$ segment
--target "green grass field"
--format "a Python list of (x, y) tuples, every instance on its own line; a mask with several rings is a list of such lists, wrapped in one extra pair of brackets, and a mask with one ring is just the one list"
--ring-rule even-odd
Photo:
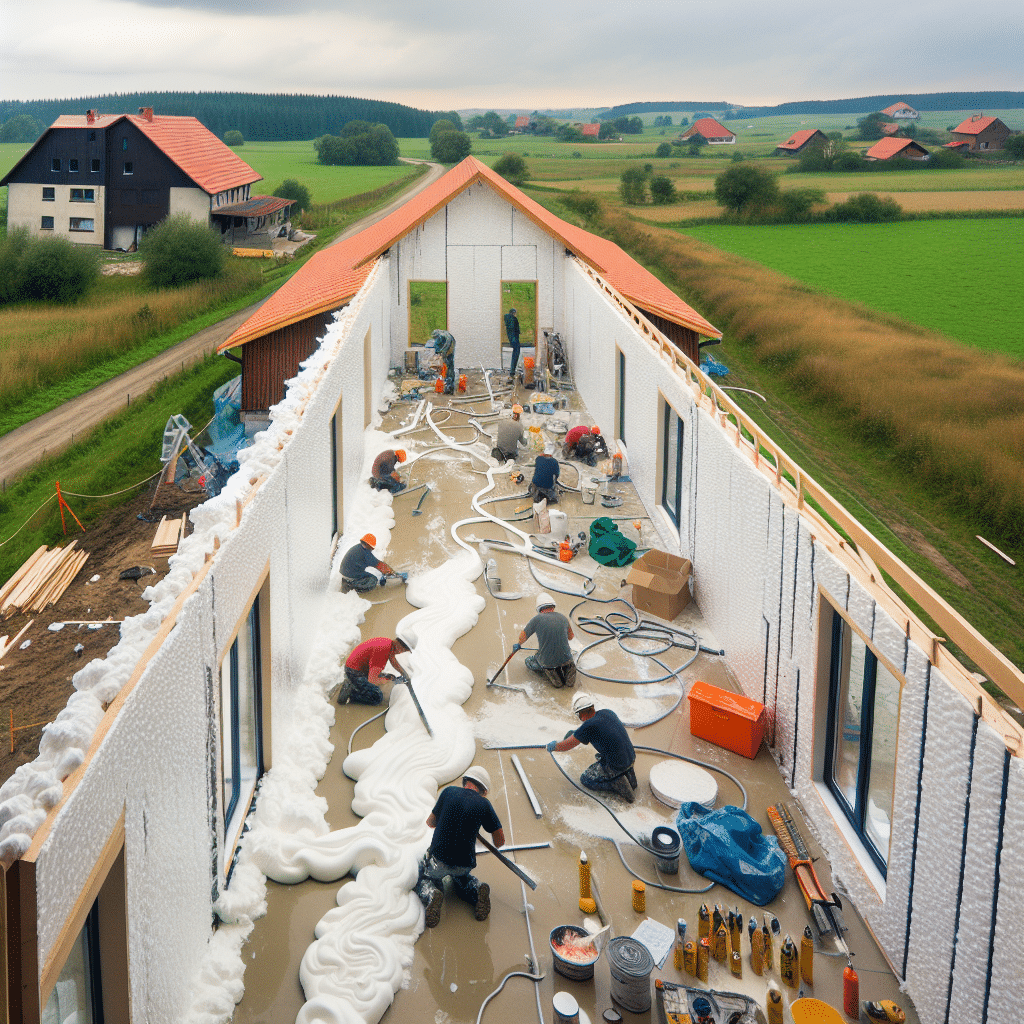
[(1024, 233), (1018, 219), (905, 222), (896, 224), (837, 224), (762, 226), (709, 225), (684, 229), (687, 235), (757, 262), (821, 290), (909, 320), (976, 347), (1024, 359), (1024, 338), (1019, 327), (1024, 319), (1024, 291), (1020, 286), (1024, 264)]

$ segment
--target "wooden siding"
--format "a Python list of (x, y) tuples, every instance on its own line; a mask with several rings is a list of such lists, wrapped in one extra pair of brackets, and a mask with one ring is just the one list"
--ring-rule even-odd
[(693, 330), (658, 316), (650, 311), (637, 307), (650, 323), (667, 337), (695, 364), (699, 364), (699, 335)]
[(999, 150), (1003, 148), (1007, 137), (1012, 133), (1002, 122), (997, 120), (976, 135), (952, 132), (952, 136), (955, 141), (963, 141), (968, 143), (971, 151), (977, 151), (982, 149), (982, 143), (987, 143), (987, 150)]
[(283, 399), (285, 382), (298, 374), (300, 363), (311, 355), (328, 326), (333, 320), (333, 312), (319, 314), (282, 328), (247, 343), (242, 349), (242, 412), (265, 411)]

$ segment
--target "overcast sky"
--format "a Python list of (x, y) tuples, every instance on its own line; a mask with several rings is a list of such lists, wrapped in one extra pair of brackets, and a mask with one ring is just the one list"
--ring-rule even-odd
[(520, 3), (401, 0), (57, 0), (4, 0), (0, 53), (0, 99), (30, 99), (72, 97), (143, 90), (211, 90), (338, 94), (396, 101), (430, 109), (607, 106), (639, 100), (718, 100), (750, 105), (879, 94), (1022, 88), (1024, 5), (1018, 0), (978, 0), (967, 7), (949, 0), (895, 3), (879, 0), (792, 0), (783, 6), (758, 0), (524, 0)]

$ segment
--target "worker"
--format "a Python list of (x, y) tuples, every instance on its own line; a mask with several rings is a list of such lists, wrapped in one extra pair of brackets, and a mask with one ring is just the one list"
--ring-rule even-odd
[(590, 466), (596, 466), (598, 454), (607, 457), (608, 453), (607, 445), (597, 425), (590, 427), (582, 425), (574, 427), (567, 432), (564, 441), (564, 454), (568, 457), (576, 458)]
[(509, 373), (510, 381), (514, 378), (520, 354), (520, 326), (515, 308), (511, 308), (503, 317), (507, 339), (512, 350), (512, 355)]
[(556, 610), (554, 599), (549, 594), (541, 592), (538, 596), (536, 603), (537, 614), (531, 618), (519, 635), (519, 642), (513, 645), (513, 650), (517, 652), (530, 636), (536, 635), (539, 649), (536, 655), (530, 655), (525, 660), (526, 668), (545, 676), (554, 687), (574, 688), (576, 681), (576, 667), (569, 644), (574, 635), (568, 619)]
[(347, 551), (341, 562), (342, 594), (354, 590), (363, 593), (370, 591), (375, 587), (385, 585), (387, 576), (400, 575), (386, 563), (377, 559), (373, 552), (377, 541), (373, 534), (365, 534), (359, 542)]
[(459, 898), (473, 906), (475, 919), (480, 922), (487, 918), (490, 910), (489, 885), (476, 878), (471, 872), (476, 865), (475, 847), (478, 832), (482, 826), (490, 833), (494, 847), (503, 847), (505, 839), (501, 823), (486, 795), (491, 785), (489, 774), (482, 766), (474, 765), (464, 773), (461, 788), (453, 785), (443, 789), (425, 823), (435, 831), (431, 843), (420, 865), (416, 891), (425, 908), (425, 923), (430, 929), (438, 924), (444, 895), (444, 879), (450, 877), (454, 891)]
[(344, 681), (338, 695), (338, 704), (344, 705), (348, 702), (369, 705), (379, 705), (383, 699), (383, 691), (378, 684), (383, 669), (389, 664), (393, 667), (401, 681), (407, 681), (404, 669), (397, 660), (398, 655), (409, 651), (408, 645), (401, 639), (390, 640), (386, 637), (377, 637), (362, 642), (352, 650), (344, 665)]
[(446, 369), (444, 393), (449, 395), (454, 394), (455, 386), (455, 366), (454, 362), (455, 350), (455, 340), (452, 334), (445, 330), (435, 329), (432, 333), (433, 343), (435, 352), (444, 360)]
[(524, 428), (520, 421), (523, 410), (522, 406), (517, 404), (512, 407), (512, 418), (503, 418), (498, 421), (496, 443), (491, 453), (493, 458), (500, 462), (516, 459), (520, 446), (526, 447), (523, 440)]
[(558, 460), (553, 457), (553, 445), (547, 445), (544, 453), (537, 456), (532, 480), (529, 486), (529, 492), (535, 503), (545, 498), (549, 505), (558, 504), (558, 498), (557, 481), (560, 471)]
[(396, 464), (404, 463), (407, 457), (406, 452), (401, 449), (396, 450), (386, 449), (377, 455), (372, 465), (370, 485), (377, 490), (388, 490), (393, 493), (397, 493), (405, 489), (407, 485), (396, 471)]
[(612, 791), (623, 797), (629, 803), (634, 803), (637, 780), (633, 767), (635, 760), (635, 750), (623, 724), (616, 714), (609, 709), (595, 710), (594, 699), (589, 693), (580, 692), (573, 698), (572, 709), (582, 724), (561, 741), (553, 740), (546, 745), (549, 752), (567, 752), (582, 743), (595, 746), (597, 759), (580, 776), (581, 783), (587, 788), (598, 791)]

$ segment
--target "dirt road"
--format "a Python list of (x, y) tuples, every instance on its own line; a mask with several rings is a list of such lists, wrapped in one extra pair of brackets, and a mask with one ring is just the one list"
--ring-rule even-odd
[[(206, 356), (248, 319), (261, 303), (256, 303), (203, 330), (151, 359), (16, 429), (0, 438), (0, 476), (7, 485), (42, 459), (62, 450), (110, 416), (144, 394), (159, 381), (182, 370), (191, 363)], [(440, 177), (444, 170), (439, 164), (429, 164), (429, 172), (385, 207), (357, 221), (330, 243), (335, 244), (383, 218)]]

